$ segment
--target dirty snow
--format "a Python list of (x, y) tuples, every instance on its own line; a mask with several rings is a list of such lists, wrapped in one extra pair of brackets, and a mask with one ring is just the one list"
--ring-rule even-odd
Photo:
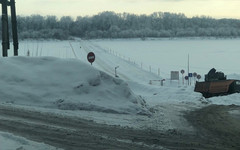
[(0, 150), (63, 150), (61, 149), (57, 149), (54, 147), (47, 145), (43, 143), (39, 143), (28, 140), (22, 137), (16, 136), (10, 133), (0, 132)]

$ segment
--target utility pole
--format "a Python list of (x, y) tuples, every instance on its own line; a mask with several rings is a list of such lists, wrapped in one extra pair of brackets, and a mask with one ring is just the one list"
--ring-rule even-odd
[(2, 55), (3, 57), (7, 57), (8, 53), (7, 55), (8, 45), (8, 36), (9, 38), (8, 32), (9, 34), (8, 29), (8, 22), (7, 7), (7, 0), (3, 0), (1, 1), (2, 5)]
[(11, 15), (12, 29), (13, 42), (14, 50), (14, 56), (18, 56), (18, 47), (19, 49), (18, 44), (19, 46), (18, 39), (17, 28), (17, 24), (16, 13), (15, 0), (10, 0), (11, 11)]
[(11, 12), (12, 30), (13, 40), (14, 52), (14, 56), (17, 56), (18, 54), (18, 41), (17, 28), (16, 11), (15, 4), (15, 0), (9, 0), (11, 1), (5, 0), (0, 0), (0, 2), (2, 5), (2, 55), (3, 57), (7, 57), (8, 56), (8, 52), (6, 51), (10, 48), (9, 35), (8, 18), (8, 11), (7, 7), (10, 6), (11, 8)]
[(188, 85), (190, 85), (189, 80), (190, 79), (189, 74), (189, 53), (188, 55), (188, 76), (187, 74), (188, 78)]

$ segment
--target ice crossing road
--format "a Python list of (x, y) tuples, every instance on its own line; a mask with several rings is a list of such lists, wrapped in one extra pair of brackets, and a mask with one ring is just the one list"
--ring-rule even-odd
[(92, 51), (94, 52), (96, 56), (96, 60), (93, 64), (93, 66), (100, 70), (101, 70), (113, 76), (115, 75), (114, 70), (115, 72), (114, 68), (119, 65), (119, 69), (117, 71), (117, 75), (122, 79), (126, 81), (131, 81), (149, 83), (149, 80), (160, 79), (160, 77), (156, 74), (141, 69), (141, 67), (134, 63), (124, 59), (109, 52), (108, 50), (101, 47), (95, 43), (90, 41), (81, 41), (80, 46), (81, 44), (82, 50), (86, 54)]

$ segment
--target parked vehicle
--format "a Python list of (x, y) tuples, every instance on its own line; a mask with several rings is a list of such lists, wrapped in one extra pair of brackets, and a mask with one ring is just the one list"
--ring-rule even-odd
[(196, 83), (194, 91), (202, 93), (205, 98), (209, 98), (209, 97), (225, 95), (236, 93), (240, 93), (240, 80), (233, 80), (229, 79), (229, 81), (224, 74), (225, 73), (220, 72), (216, 72), (216, 71), (214, 68), (210, 70), (208, 74), (205, 75), (205, 81), (203, 82), (196, 82)]

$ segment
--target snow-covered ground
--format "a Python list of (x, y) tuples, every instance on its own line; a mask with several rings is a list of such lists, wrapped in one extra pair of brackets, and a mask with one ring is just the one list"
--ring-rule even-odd
[[(187, 56), (190, 55), (190, 71), (199, 73), (203, 76), (213, 67), (228, 74), (228, 78), (236, 79), (240, 79), (238, 63), (240, 53), (238, 44), (240, 39), (226, 40), (172, 39), (174, 40), (158, 39), (143, 40), (134, 39), (132, 40), (95, 40), (87, 41), (83, 40), (67, 41), (24, 41), (20, 42), (19, 57), (0, 58), (1, 77), (0, 84), (0, 104), (27, 109), (36, 109), (40, 111), (45, 111), (63, 115), (78, 116), (91, 120), (102, 123), (140, 128), (152, 128), (160, 130), (176, 129), (183, 130), (191, 130), (182, 116), (182, 112), (205, 106), (207, 104), (219, 104), (228, 105), (233, 104), (240, 105), (240, 94), (233, 94), (228, 96), (216, 97), (207, 99), (203, 98), (201, 94), (193, 92), (194, 86), (194, 79), (189, 87), (186, 83), (182, 84), (182, 80), (178, 81), (170, 81), (170, 71), (178, 71), (187, 68)], [(7, 147), (9, 143), (13, 142), (15, 144), (19, 139), (7, 133), (0, 133), (0, 149)], [(92, 66), (86, 61), (87, 53), (91, 51), (95, 53), (96, 59)], [(29, 149), (36, 144), (32, 142), (28, 141), (29, 145), (22, 148)], [(115, 67), (118, 67), (116, 71), (119, 78), (115, 78)], [(161, 87), (160, 83), (161, 79), (166, 79)], [(26, 57), (28, 50), (31, 57)], [(16, 146), (11, 149), (16, 149), (22, 146)], [(11, 49), (8, 54), (11, 55), (12, 51)], [(152, 80), (152, 85), (148, 83)]]
[[(40, 143), (34, 142), (18, 136), (16, 136), (10, 133), (0, 132), (0, 150), (56, 150), (56, 148), (45, 144), (44, 143)], [(60, 150), (62, 149), (57, 149)]]

